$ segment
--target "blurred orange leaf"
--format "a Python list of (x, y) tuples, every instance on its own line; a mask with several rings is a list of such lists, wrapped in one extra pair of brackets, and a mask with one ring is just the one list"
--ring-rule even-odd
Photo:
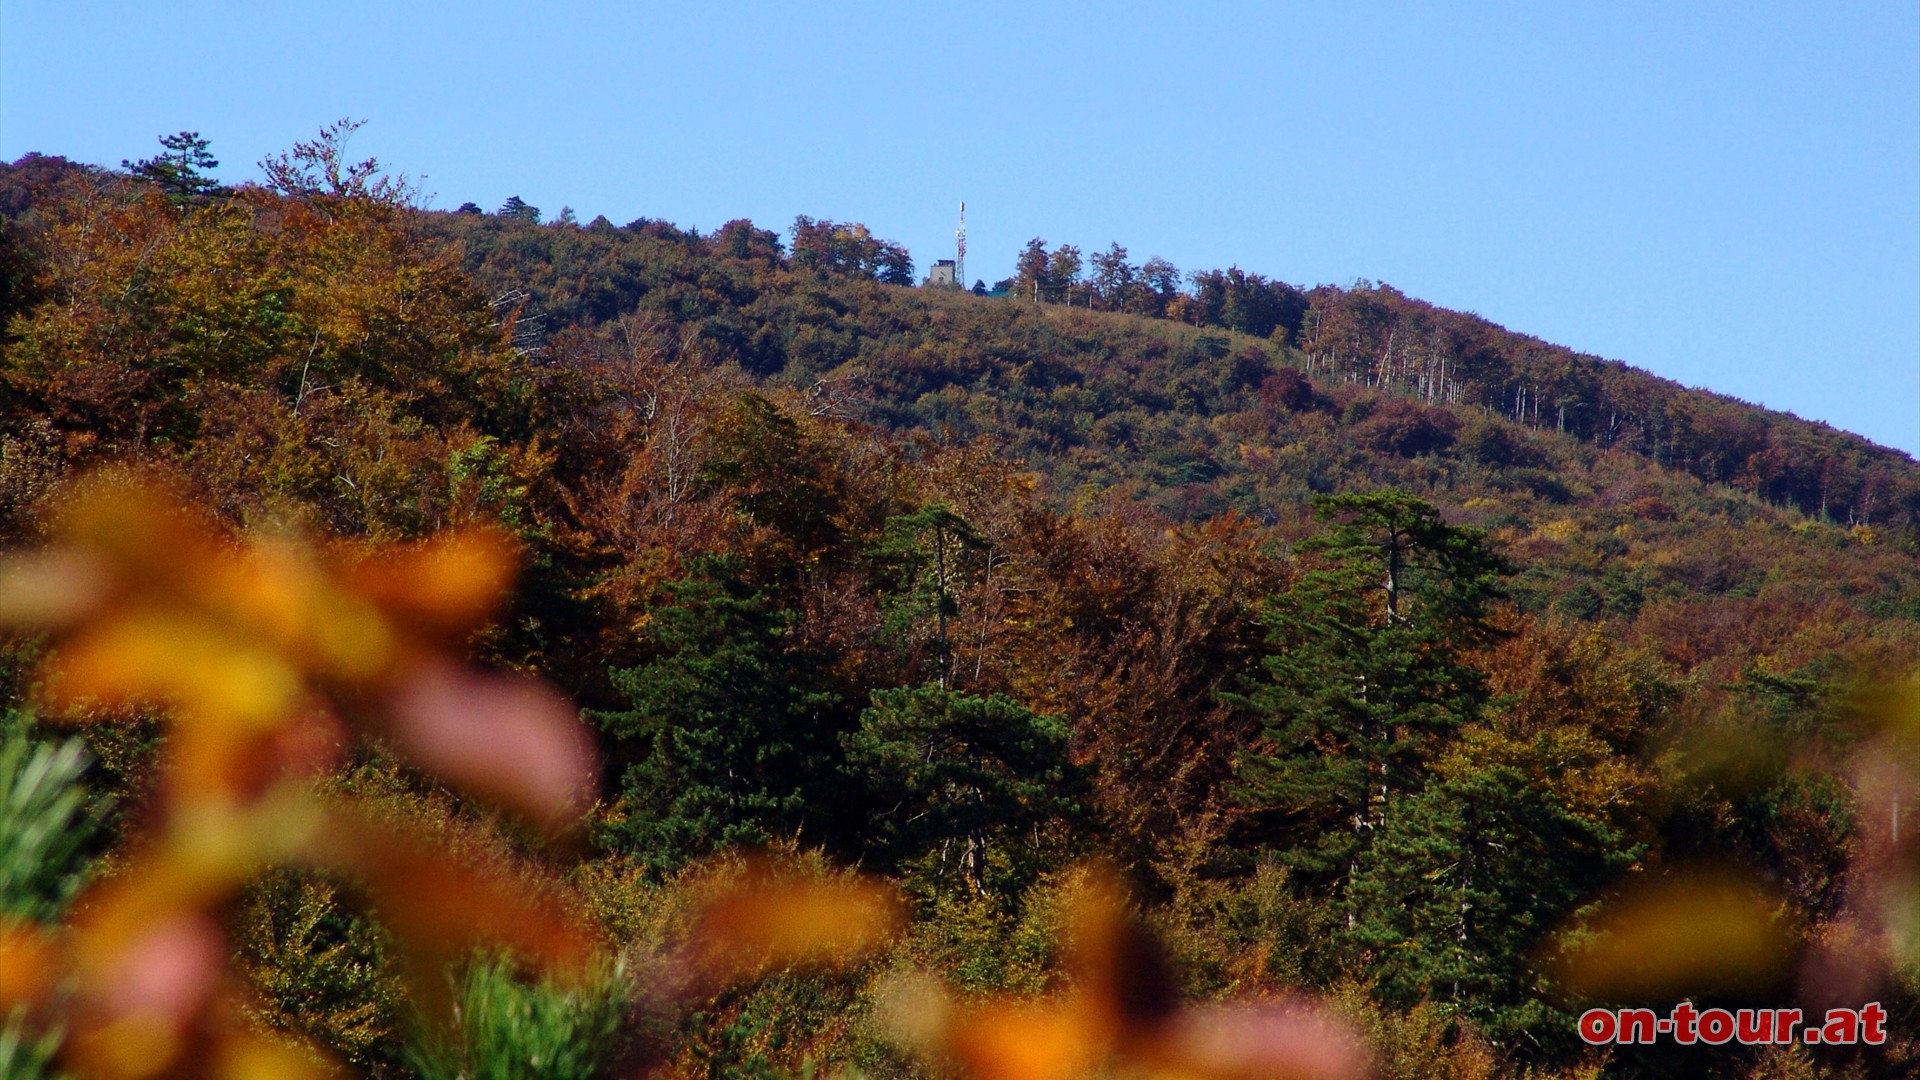
[(799, 966), (846, 964), (891, 939), (905, 923), (905, 913), (897, 894), (888, 885), (862, 880), (834, 882), (778, 881), (756, 866), (746, 879), (703, 907), (694, 926), (695, 966), (700, 976), (721, 984), (752, 978), (764, 972)]
[(339, 1070), (317, 1059), (313, 1053), (249, 1032), (239, 1032), (228, 1037), (215, 1053), (214, 1077), (218, 1080), (324, 1080), (342, 1075)]
[(1229, 1080), (1296, 1078), (1303, 1080), (1355, 1080), (1369, 1071), (1368, 1053), (1356, 1030), (1330, 1012), (1299, 1001), (1250, 1007), (1185, 1007), (1179, 1002), (1170, 963), (1160, 943), (1136, 917), (1121, 879), (1104, 867), (1086, 870), (1066, 903), (1073, 991), (1053, 1000), (1001, 996), (972, 1006), (958, 1006), (925, 982), (903, 978), (882, 999), (881, 1015), (901, 1041), (937, 1059), (950, 1059), (978, 1080), (1057, 1080), (1109, 1073), (1116, 1064), (1151, 1075)]
[(63, 1049), (63, 1062), (79, 1075), (100, 1080), (143, 1080), (164, 1074), (187, 1050), (187, 1043), (182, 1031), (162, 1018), (142, 1014), (120, 1018), (100, 1026), (84, 1028), (71, 1035)]
[(1102, 1021), (1121, 1031), (1138, 1030), (1161, 1023), (1176, 1012), (1179, 1003), (1172, 968), (1159, 941), (1135, 918), (1124, 883), (1109, 868), (1090, 867), (1068, 900), (1069, 966), (1090, 1005), (1100, 1011)]
[(206, 568), (219, 562), (223, 548), (205, 521), (188, 509), (188, 502), (173, 484), (156, 475), (123, 470), (111, 470), (93, 474), (79, 482), (55, 519), (55, 534), (69, 543), (96, 554), (112, 565), (124, 580), (137, 581), (145, 587), (192, 595), (204, 580)]
[(1762, 986), (1785, 975), (1800, 940), (1796, 928), (1785, 920), (1783, 901), (1751, 876), (1719, 867), (1696, 867), (1630, 886), (1605, 901), (1585, 929), (1562, 933), (1553, 945), (1557, 954), (1542, 964), (1554, 980), (1574, 994), (1590, 1000), (1670, 1000), (1730, 986)]
[(23, 922), (0, 922), (0, 1008), (36, 1001), (48, 992), (58, 971), (59, 957), (56, 947), (44, 930), (32, 924)]
[(237, 730), (266, 728), (280, 723), (301, 693), (299, 675), (276, 653), (237, 636), (208, 618), (147, 608), (124, 612), (84, 629), (63, 645), (55, 662), (52, 686), (61, 702), (72, 704), (94, 699), (113, 705), (167, 703), (187, 713), (195, 720)]
[(1054, 1005), (993, 1004), (964, 1014), (954, 1022), (946, 1037), (946, 1050), (973, 1076), (985, 1080), (1065, 1080), (1090, 1073), (1110, 1047), (1104, 1023), (1088, 1014), (1085, 1001), (1076, 1000)]
[(443, 637), (462, 635), (479, 626), (496, 608), (517, 572), (519, 560), (516, 544), (496, 529), (474, 528), (445, 534), (408, 547), (388, 548), (354, 567), (349, 580), (356, 591), (372, 600), (395, 619), (425, 633)]
[(341, 809), (316, 836), (311, 857), (357, 876), (368, 888), (375, 907), (407, 949), (435, 958), (450, 957), (484, 942), (498, 943), (561, 974), (583, 971), (594, 955), (594, 941), (579, 922), (550, 898), (502, 880), (501, 875), (451, 863), (446, 854), (424, 841)]
[(228, 538), (163, 481), (123, 471), (81, 481), (53, 525), (54, 548), (0, 565), (0, 625), (58, 632), (44, 675), (49, 699), (65, 706), (164, 706), (170, 714), (156, 805), (120, 869), (75, 902), (69, 948), (58, 950), (24, 931), (0, 930), (0, 992), (6, 1000), (45, 1001), (58, 984), (75, 988), (64, 1064), (79, 1074), (104, 1078), (333, 1076), (326, 1062), (288, 1044), (249, 1035), (232, 1015), (224, 909), (244, 883), (269, 865), (296, 862), (344, 871), (360, 879), (416, 964), (430, 993), (439, 989), (440, 962), (477, 944), (498, 943), (563, 974), (585, 968), (595, 944), (563, 908), (484, 869), (460, 865), (430, 843), (321, 802), (305, 781), (347, 745), (347, 721), (366, 723), (369, 704), (389, 707), (386, 728), (418, 763), (470, 791), (501, 800), (550, 826), (574, 820), (590, 804), (595, 774), (590, 741), (571, 704), (535, 680), (468, 670), (450, 653), (497, 605), (515, 569), (515, 546), (496, 530), (476, 529), (362, 557), (344, 570), (321, 549), (292, 537)]

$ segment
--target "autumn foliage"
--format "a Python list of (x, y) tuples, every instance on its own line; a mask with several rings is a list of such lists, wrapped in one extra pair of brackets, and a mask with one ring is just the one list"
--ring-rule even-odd
[[(812, 1075), (817, 1069), (1028, 1080), (1133, 1072), (1204, 1076), (1660, 1075), (1699, 1065), (1668, 1047), (1587, 1049), (1570, 1020), (1588, 1002), (1883, 1000), (1912, 1016), (1912, 699), (1900, 674), (1920, 660), (1913, 463), (1835, 432), (1673, 387), (1372, 286), (1305, 289), (1236, 269), (1181, 276), (1162, 261), (1031, 246), (1007, 296), (910, 289), (907, 253), (856, 225), (802, 218), (787, 236), (740, 220), (715, 231), (420, 210), (404, 180), (346, 156), (344, 124), (265, 164), (271, 186), (175, 185), (33, 158), (0, 173), (0, 536), (10, 551), (0, 576), (0, 798), (1, 897), (0, 1048), (76, 1076)], [(1912, 1064), (1911, 1032), (1873, 1056), (1731, 1049), (1710, 1065), (1728, 1077)]]

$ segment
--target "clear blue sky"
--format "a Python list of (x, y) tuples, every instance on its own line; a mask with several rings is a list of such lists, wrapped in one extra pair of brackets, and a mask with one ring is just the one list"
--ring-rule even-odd
[(797, 213), (861, 221), (910, 247), (920, 267), (949, 254), (956, 200), (969, 203), (970, 277), (1001, 278), (1028, 237), (1163, 256), (1185, 269), (1235, 264), (1303, 285), (1367, 277), (1531, 334), (1920, 451), (1920, 6), (1912, 2), (1615, 3), (757, 4), (529, 3), (0, 0), (0, 158), (36, 150), (103, 164), (154, 153), (156, 134), (192, 128), (210, 136), (228, 182), (257, 176), (253, 162), (343, 115), (368, 120), (353, 148), (424, 180), (442, 207), (522, 196), (551, 214), (570, 204), (582, 219), (656, 217), (705, 229), (742, 215), (783, 231)]

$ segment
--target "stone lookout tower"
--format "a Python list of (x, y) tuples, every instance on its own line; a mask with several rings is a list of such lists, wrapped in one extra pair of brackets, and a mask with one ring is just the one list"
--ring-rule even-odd
[(959, 203), (959, 226), (956, 232), (956, 258), (937, 260), (932, 266), (928, 277), (923, 283), (923, 287), (946, 287), (965, 288), (965, 277), (964, 264), (966, 247), (965, 202)]

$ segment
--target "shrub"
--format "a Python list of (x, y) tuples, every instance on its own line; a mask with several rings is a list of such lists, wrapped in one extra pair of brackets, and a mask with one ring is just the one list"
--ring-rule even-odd
[(378, 926), (341, 904), (335, 884), (317, 875), (284, 870), (271, 873), (252, 888), (242, 905), (234, 942), (240, 966), (256, 992), (258, 1003), (248, 1010), (267, 1026), (302, 1035), (355, 1065), (370, 1069), (399, 1060), (402, 987), (391, 962), (392, 942)]

